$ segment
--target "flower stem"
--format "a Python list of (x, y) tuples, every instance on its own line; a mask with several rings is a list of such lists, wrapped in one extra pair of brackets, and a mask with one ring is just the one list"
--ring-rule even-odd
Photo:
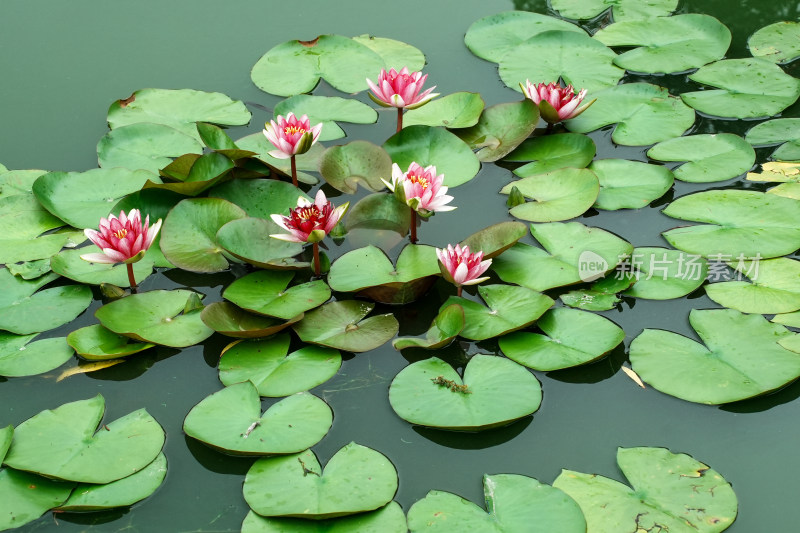
[(398, 134), (402, 129), (403, 125), (403, 113), (404, 109), (402, 108), (397, 108), (397, 130)]
[(134, 275), (133, 268), (133, 264), (131, 263), (126, 264), (129, 282), (132, 294), (137, 294), (137, 286)]
[(417, 214), (415, 210), (411, 209), (410, 235), (410, 241), (412, 244), (416, 244), (418, 240), (417, 237)]
[(549, 134), (553, 131), (554, 125), (553, 123), (549, 123), (548, 121), (546, 129), (545, 134)]
[(462, 286), (460, 285), (458, 286), (457, 287), (457, 296), (460, 297), (462, 296)]
[(319, 247), (319, 242), (315, 242), (313, 244), (314, 266), (315, 274), (318, 278), (321, 274), (320, 258)]
[(297, 173), (295, 155), (291, 155), (291, 173), (293, 185), (296, 187), (298, 186)]

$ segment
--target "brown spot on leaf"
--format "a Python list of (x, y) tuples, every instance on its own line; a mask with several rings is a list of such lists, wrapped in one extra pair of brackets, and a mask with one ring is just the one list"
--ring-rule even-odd
[(310, 48), (315, 46), (318, 42), (320, 38), (319, 36), (313, 40), (309, 41), (298, 41), (302, 46)]
[(128, 98), (119, 100), (119, 104), (121, 108), (124, 108), (131, 103), (135, 101), (135, 93), (132, 93)]

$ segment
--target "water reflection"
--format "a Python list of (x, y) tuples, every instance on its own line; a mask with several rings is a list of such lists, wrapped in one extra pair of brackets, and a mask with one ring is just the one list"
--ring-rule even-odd
[(226, 455), (209, 447), (202, 443), (186, 435), (183, 436), (188, 449), (196, 461), (209, 471), (220, 474), (244, 476), (257, 458), (255, 457), (238, 457)]
[(450, 448), (465, 450), (477, 450), (490, 448), (508, 442), (524, 431), (530, 424), (535, 416), (529, 415), (506, 426), (473, 433), (467, 432), (456, 432), (420, 426), (413, 426), (413, 430), (423, 437), (437, 444)]

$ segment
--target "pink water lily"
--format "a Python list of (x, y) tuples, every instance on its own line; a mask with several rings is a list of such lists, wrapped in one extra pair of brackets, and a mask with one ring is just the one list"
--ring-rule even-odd
[(454, 248), (451, 244), (445, 249), (436, 249), (436, 254), (443, 267), (443, 271), (451, 282), (455, 284), (460, 295), (462, 286), (478, 284), (490, 278), (487, 277), (480, 277), (489, 267), (492, 263), (491, 259), (483, 260), (483, 251), (471, 253), (468, 246), (461, 247), (458, 243)]
[(542, 83), (535, 85), (526, 79), (525, 85), (519, 84), (526, 97), (538, 105), (543, 119), (549, 124), (553, 124), (576, 117), (593, 104), (595, 99), (579, 107), (587, 92), (584, 88), (576, 95), (571, 84), (564, 88), (553, 82), (548, 84)]
[(293, 156), (307, 152), (319, 137), (323, 123), (311, 127), (309, 118), (305, 114), (298, 119), (291, 111), (285, 118), (281, 115), (266, 124), (262, 134), (278, 149), (268, 152), (270, 156), (280, 159), (287, 159)]
[(404, 173), (396, 163), (392, 166), (392, 182), (382, 181), (401, 200), (422, 216), (427, 217), (438, 211), (451, 211), (457, 207), (447, 205), (454, 197), (447, 195), (448, 187), (443, 186), (444, 174), (436, 175), (436, 167), (431, 165), (424, 168), (413, 161)]
[(391, 68), (388, 72), (382, 68), (377, 85), (369, 79), (366, 80), (372, 92), (368, 94), (372, 100), (383, 107), (391, 107), (411, 109), (420, 107), (438, 95), (438, 93), (432, 93), (435, 86), (420, 93), (428, 75), (423, 75), (419, 72), (409, 72), (408, 67), (404, 67), (398, 72)]

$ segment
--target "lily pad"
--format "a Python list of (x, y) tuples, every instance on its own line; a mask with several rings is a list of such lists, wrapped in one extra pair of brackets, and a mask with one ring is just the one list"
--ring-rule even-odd
[(775, 182), (795, 184), (800, 180), (800, 161), (769, 161), (761, 164), (762, 172), (748, 172), (745, 178), (749, 181), (768, 182)]
[(356, 100), (337, 97), (317, 96), (300, 94), (291, 97), (277, 104), (274, 109), (274, 115), (286, 115), (291, 112), (297, 116), (307, 115), (311, 124), (323, 123), (323, 127), (320, 133), (319, 140), (324, 141), (342, 138), (346, 135), (336, 123), (337, 121), (361, 124), (370, 124), (376, 122), (378, 118), (377, 112), (371, 107)]
[(464, 128), (476, 125), (485, 105), (480, 94), (469, 92), (456, 92), (429, 102), (422, 107), (407, 111), (402, 119), (405, 127), (412, 125), (439, 126), (449, 128)]
[(633, 251), (629, 260), (624, 264), (630, 270), (636, 281), (632, 288), (624, 292), (625, 296), (647, 299), (662, 300), (677, 298), (687, 295), (702, 285), (706, 279), (709, 269), (707, 261), (699, 255), (690, 254), (676, 250), (654, 247), (637, 247)]
[(248, 471), (243, 488), (244, 498), (253, 510), (263, 516), (303, 517), (317, 520), (342, 516), (378, 509), (392, 500), (398, 487), (397, 473), (391, 462), (379, 452), (352, 442), (339, 450), (328, 462), (324, 473), (314, 453), (310, 450), (294, 455), (258, 459)]
[(214, 198), (185, 199), (174, 207), (163, 223), (161, 243), (161, 249), (167, 259), (177, 267), (194, 272), (218, 272), (228, 268), (228, 261), (224, 254), (224, 250), (216, 241), (217, 230), (232, 220), (244, 218), (246, 214), (243, 209), (225, 200)]
[(681, 335), (666, 331), (646, 329), (630, 344), (630, 358), (633, 370), (646, 382), (660, 391), (688, 401), (707, 404), (721, 404), (753, 397), (776, 390), (797, 379), (800, 374), (800, 356), (780, 346), (778, 342), (795, 335), (781, 325), (769, 323), (762, 315), (746, 315), (734, 310), (692, 310), (688, 320), (706, 346)]
[(597, 175), (589, 169), (564, 168), (542, 174), (538, 174), (512, 182), (501, 189), (501, 194), (510, 194), (512, 187), (516, 187), (524, 196), (533, 200), (511, 208), (510, 214), (517, 218), (537, 222), (549, 222), (567, 220), (581, 215), (589, 209), (598, 198), (600, 187)]
[(173, 347), (184, 347), (193, 345), (203, 341), (214, 332), (201, 321), (201, 309), (193, 307), (192, 300), (197, 298), (197, 293), (187, 290), (157, 290), (144, 293), (134, 294), (109, 303), (98, 309), (94, 314), (103, 326), (116, 333), (144, 342)]
[(86, 240), (84, 233), (75, 231), (65, 231), (44, 235), (34, 239), (27, 238), (19, 239), (0, 239), (0, 264), (6, 264), (50, 258), (57, 253), (64, 247), (74, 247)]
[(310, 41), (291, 40), (278, 45), (269, 50), (252, 68), (251, 79), (260, 90), (285, 97), (312, 91), (322, 77), (333, 87), (343, 92), (350, 93), (359, 92), (367, 88), (366, 79), (375, 77), (385, 65), (381, 56), (363, 44), (344, 36), (336, 35), (322, 35)]
[(358, 183), (373, 192), (382, 191), (385, 187), (381, 179), (387, 179), (392, 173), (392, 161), (390, 156), (383, 148), (366, 141), (354, 141), (345, 145), (332, 147), (326, 150), (320, 161), (320, 173), (327, 183), (338, 190), (350, 194), (355, 194)]
[(84, 359), (93, 361), (114, 359), (135, 354), (154, 346), (156, 344), (131, 342), (130, 338), (117, 334), (98, 324), (81, 328), (70, 333), (66, 339), (68, 344), (78, 355)]
[(675, 454), (666, 449), (641, 447), (637, 448), (618, 448), (617, 463), (633, 489), (619, 482), (599, 475), (563, 470), (553, 484), (573, 498), (583, 510), (589, 531), (600, 533), (615, 533), (636, 528), (640, 531), (668, 531), (672, 533), (718, 533), (728, 528), (736, 518), (738, 503), (730, 484), (718, 473), (706, 465), (685, 454)]
[(0, 501), (0, 530), (19, 528), (35, 520), (47, 511), (60, 505), (67, 500), (75, 485), (71, 483), (50, 480), (42, 477), (8, 468), (0, 468), (0, 493), (4, 494)]
[[(410, 225), (410, 210), (407, 205), (401, 202), (392, 194), (375, 193), (367, 196), (358, 201), (348, 212), (345, 224), (348, 232), (361, 228), (371, 230), (383, 231), (387, 230), (404, 236), (408, 232)], [(380, 242), (380, 238), (374, 240)]]
[(684, 102), (698, 111), (713, 116), (735, 118), (749, 118), (768, 117), (779, 113), (795, 102), (800, 94), (800, 81), (784, 72), (780, 67), (765, 59), (752, 58), (721, 60), (701, 68), (688, 77), (694, 82), (719, 88), (684, 93), (680, 95)]
[(12, 264), (7, 264), (6, 267), (13, 275), (20, 277), (25, 280), (35, 279), (48, 273), (51, 272), (50, 262), (49, 258)]
[(706, 257), (716, 256), (723, 260), (731, 260), (740, 256), (751, 259), (777, 257), (792, 253), (800, 247), (800, 202), (772, 194), (741, 190), (711, 190), (680, 197), (664, 209), (663, 213), (671, 217), (696, 222), (704, 222), (708, 224), (680, 227), (661, 233), (674, 248)]
[(460, 334), (465, 325), (465, 318), (463, 309), (458, 305), (449, 305), (441, 310), (426, 333), (424, 338), (410, 337), (399, 337), (393, 340), (392, 344), (395, 349), (399, 351), (410, 347), (426, 349), (436, 349), (441, 348), (447, 345)]
[(562, 17), (578, 20), (587, 20), (595, 17), (608, 9), (612, 9), (614, 21), (645, 19), (653, 17), (664, 17), (669, 15), (678, 8), (678, 0), (650, 0), (646, 1), (636, 0), (550, 0), (551, 7), (559, 12)]
[(633, 245), (602, 229), (588, 227), (576, 222), (532, 225), (531, 232), (544, 249), (538, 248), (524, 244), (517, 244), (499, 257), (493, 260), (492, 268), (503, 281), (519, 284), (534, 290), (542, 291), (553, 288), (597, 279), (608, 273), (633, 252)]
[[(263, 133), (259, 132), (244, 137), (236, 141), (237, 146), (241, 149), (249, 150), (255, 152), (258, 159), (266, 163), (269, 167), (277, 170), (291, 180), (291, 164), (290, 159), (279, 159), (271, 157), (268, 153), (276, 148), (268, 141)], [(303, 171), (317, 171), (320, 159), (325, 150), (324, 146), (320, 142), (313, 144), (309, 151), (295, 157), (297, 169), (297, 177), (299, 182), (312, 185), (316, 184), (318, 180), (315, 176)]]
[(624, 331), (606, 318), (589, 312), (565, 308), (555, 308), (544, 314), (537, 322), (536, 326), (543, 331), (545, 335), (527, 332), (516, 332), (499, 339), (500, 348), (508, 358), (534, 370), (549, 371), (567, 368), (592, 362), (602, 357), (620, 344), (625, 336)]
[(233, 220), (223, 225), (216, 234), (216, 243), (229, 254), (236, 258), (260, 268), (273, 269), (291, 268), (295, 269), (309, 267), (309, 262), (296, 261), (293, 257), (301, 253), (303, 249), (302, 244), (273, 238), (269, 235), (285, 232), (271, 220), (247, 217)]
[(459, 431), (478, 431), (509, 424), (513, 421), (533, 413), (541, 406), (541, 386), (536, 377), (523, 367), (505, 358), (478, 354), (471, 358), (465, 368), (463, 379), (447, 362), (435, 357), (414, 363), (403, 369), (393, 380), (389, 390), (389, 400), (394, 411), (403, 419), (413, 424)]
[[(57, 368), (71, 358), (74, 353), (63, 337), (45, 339), (31, 342), (38, 334), (22, 335), (15, 335), (0, 331), (0, 376), (15, 377), (37, 375)], [(2, 440), (0, 438), (0, 451), (3, 451)], [(2, 453), (0, 453), (0, 463), (2, 460)]]
[(121, 167), (132, 170), (142, 169), (154, 174), (158, 173), (160, 169), (171, 163), (173, 158), (187, 153), (202, 154), (202, 143), (190, 134), (170, 126), (146, 122), (141, 122), (120, 127), (109, 132), (97, 143), (98, 162), (100, 166), (106, 169), (114, 167)]
[(606, 210), (631, 209), (638, 209), (646, 206), (651, 202), (661, 197), (672, 187), (674, 180), (672, 172), (666, 167), (621, 159), (606, 159), (594, 161), (588, 168), (595, 173), (599, 181), (600, 189), (597, 199), (594, 204), (595, 208)]
[(471, 180), (478, 172), (480, 168), (480, 162), (467, 144), (454, 134), (444, 129), (418, 125), (406, 127), (391, 137), (384, 143), (383, 147), (389, 154), (394, 162), (405, 171), (413, 161), (423, 167), (434, 165), (437, 170), (437, 174), (444, 174), (444, 186), (455, 187)]
[(560, 79), (578, 89), (586, 89), (590, 94), (616, 85), (624, 74), (624, 70), (614, 65), (616, 54), (601, 42), (590, 37), (583, 32), (565, 31), (546, 31), (535, 35), (505, 54), (499, 62), (499, 73), (502, 80), (507, 86), (521, 92), (519, 84), (527, 79), (533, 83), (546, 82), (554, 82)]
[(405, 515), (401, 507), (395, 502), (391, 502), (385, 506), (373, 511), (350, 516), (325, 520), (309, 520), (301, 518), (285, 518), (263, 517), (250, 510), (243, 522), (241, 533), (309, 533), (407, 533), (408, 529)]
[(3, 461), (12, 441), (14, 428), (12, 425), (9, 425), (4, 428), (0, 429), (0, 465)]
[(424, 54), (417, 48), (404, 42), (392, 39), (363, 34), (363, 35), (352, 37), (353, 41), (360, 43), (379, 55), (383, 61), (387, 71), (393, 68), (399, 72), (403, 67), (407, 67), (412, 72), (422, 70), (426, 63)]
[(224, 335), (244, 339), (266, 337), (282, 330), (303, 318), (303, 314), (298, 315), (287, 321), (250, 313), (229, 302), (214, 302), (204, 308), (201, 314), (202, 322), (208, 327)]
[(800, 183), (791, 182), (789, 183), (784, 183), (767, 191), (768, 193), (793, 199), (800, 200)]
[(528, 533), (585, 533), (586, 522), (578, 504), (563, 492), (529, 477), (515, 474), (498, 474), (483, 476), (486, 511), (473, 503), (452, 493), (434, 490), (429, 492), (424, 498), (415, 502), (409, 511), (408, 518), (409, 528), (412, 533), (432, 532), (441, 533), (456, 531), (479, 531), (483, 533), (502, 533), (508, 531), (524, 531)]
[(461, 246), (469, 246), (471, 252), (483, 251), (484, 259), (490, 259), (499, 255), (511, 247), (527, 234), (528, 230), (526, 225), (520, 222), (514, 221), (506, 221), (488, 227), (478, 231), (461, 242)]
[(0, 170), (0, 198), (4, 198), (20, 194), (26, 194), (31, 193), (33, 184), (38, 177), (47, 173), (47, 171), (35, 169), (27, 170), (5, 170), (4, 168)]
[(533, 161), (514, 170), (514, 174), (523, 178), (568, 167), (579, 168), (584, 168), (592, 162), (596, 152), (596, 147), (591, 138), (583, 134), (567, 133), (559, 133), (527, 139), (510, 154), (506, 157), (504, 161)]
[(661, 161), (688, 161), (672, 171), (676, 179), (694, 183), (703, 183), (723, 181), (739, 176), (750, 170), (755, 162), (755, 152), (748, 142), (737, 135), (724, 133), (718, 134), (693, 135), (675, 138), (659, 143), (648, 150), (647, 157)]
[[(84, 260), (79, 256), (89, 253), (98, 253), (102, 250), (94, 245), (90, 245), (79, 249), (64, 250), (52, 257), (50, 263), (52, 271), (62, 276), (84, 284), (97, 285), (108, 283), (125, 288), (130, 285), (126, 264), (92, 263)], [(153, 262), (147, 258), (132, 264), (135, 279), (140, 282), (150, 275), (153, 270)]]
[(261, 396), (272, 397), (286, 396), (311, 389), (323, 383), (335, 375), (341, 366), (342, 358), (338, 351), (318, 346), (306, 346), (287, 355), (290, 339), (288, 333), (262, 340), (252, 340), (239, 342), (224, 352), (219, 364), (220, 379), (225, 386), (249, 380), (256, 385)]
[(293, 454), (309, 448), (319, 442), (327, 433), (332, 423), (333, 415), (327, 404), (315, 396), (308, 393), (294, 394), (274, 404), (262, 414), (259, 394), (253, 382), (245, 381), (227, 387), (207, 397), (190, 410), (184, 422), (183, 429), (186, 434), (220, 451), (235, 455), (276, 455)]
[(493, 162), (502, 158), (511, 152), (525, 140), (536, 128), (539, 118), (539, 108), (530, 100), (526, 99), (520, 102), (511, 102), (498, 104), (485, 109), (481, 115), (476, 125), (466, 129), (459, 130), (457, 135), (473, 149), (481, 162)]
[(163, 429), (143, 408), (104, 425), (95, 433), (105, 410), (105, 399), (99, 394), (93, 398), (64, 404), (55, 409), (43, 411), (17, 426), (14, 433), (14, 439), (4, 463), (13, 468), (27, 471), (58, 479), (90, 483), (109, 483), (140, 471), (151, 463), (160, 454), (165, 438)]
[(694, 69), (723, 58), (731, 42), (731, 31), (713, 16), (692, 13), (663, 17), (656, 17), (616, 22), (597, 31), (593, 37), (607, 46), (614, 47), (637, 47), (626, 51), (615, 58), (614, 63), (625, 70), (647, 73), (673, 73)]
[(244, 209), (248, 217), (253, 217), (265, 219), (269, 219), (271, 214), (288, 214), (289, 209), (297, 207), (298, 196), (312, 202), (314, 200), (305, 193), (290, 183), (271, 179), (235, 179), (218, 185), (209, 191), (209, 196), (224, 199)]
[(753, 56), (762, 58), (780, 64), (788, 63), (800, 57), (800, 23), (791, 21), (781, 21), (762, 27), (750, 36), (747, 43), (750, 51)]
[(753, 146), (760, 146), (780, 143), (784, 143), (775, 150), (771, 156), (772, 159), (784, 161), (800, 160), (800, 118), (780, 118), (766, 121), (758, 124), (749, 130), (745, 136), (745, 140)]
[(629, 273), (622, 273), (618, 271), (611, 275), (606, 277), (592, 284), (589, 289), (585, 289), (570, 291), (559, 296), (563, 303), (570, 307), (581, 309), (588, 311), (604, 311), (613, 309), (622, 300), (617, 294), (627, 289), (635, 282), (635, 278)]
[(163, 176), (171, 178), (176, 181), (156, 182), (149, 181), (145, 187), (173, 191), (188, 196), (196, 196), (222, 181), (231, 177), (231, 172), (235, 166), (233, 160), (220, 152), (213, 151), (196, 158), (192, 156), (186, 159), (186, 163), (167, 165), (161, 172)]
[(33, 194), (22, 194), (0, 198), (0, 234), (5, 239), (32, 239), (51, 229), (58, 228), (65, 225), (63, 221), (50, 213), (37, 201)]
[(95, 511), (129, 506), (146, 498), (156, 491), (166, 477), (167, 469), (167, 460), (163, 453), (160, 453), (155, 460), (143, 469), (129, 476), (105, 485), (78, 484), (68, 500), (58, 507), (58, 511), (73, 512)]
[(787, 258), (777, 258), (760, 261), (749, 261), (731, 262), (727, 264), (738, 271), (740, 280), (744, 275), (751, 281), (730, 281), (706, 285), (706, 292), (711, 299), (724, 307), (734, 309), (746, 313), (769, 314), (789, 313), (800, 309), (800, 261)]
[(374, 304), (352, 300), (329, 302), (321, 307), (306, 313), (305, 318), (293, 327), (302, 341), (351, 352), (363, 352), (379, 347), (396, 335), (399, 328), (396, 318), (391, 314), (376, 315), (366, 319), (363, 318), (373, 310)]
[(646, 83), (626, 83), (591, 94), (598, 99), (592, 106), (577, 117), (565, 122), (565, 126), (572, 132), (586, 133), (611, 124), (617, 124), (612, 134), (612, 139), (616, 144), (635, 146), (652, 144), (680, 136), (693, 125), (695, 118), (695, 112), (678, 98), (670, 95), (667, 89)]
[(330, 298), (330, 290), (325, 282), (321, 280), (317, 280), (286, 288), (294, 276), (294, 272), (279, 272), (259, 271), (247, 275), (235, 281), (225, 289), (223, 296), (241, 308), (263, 315), (281, 318), (287, 320), (324, 303)]

